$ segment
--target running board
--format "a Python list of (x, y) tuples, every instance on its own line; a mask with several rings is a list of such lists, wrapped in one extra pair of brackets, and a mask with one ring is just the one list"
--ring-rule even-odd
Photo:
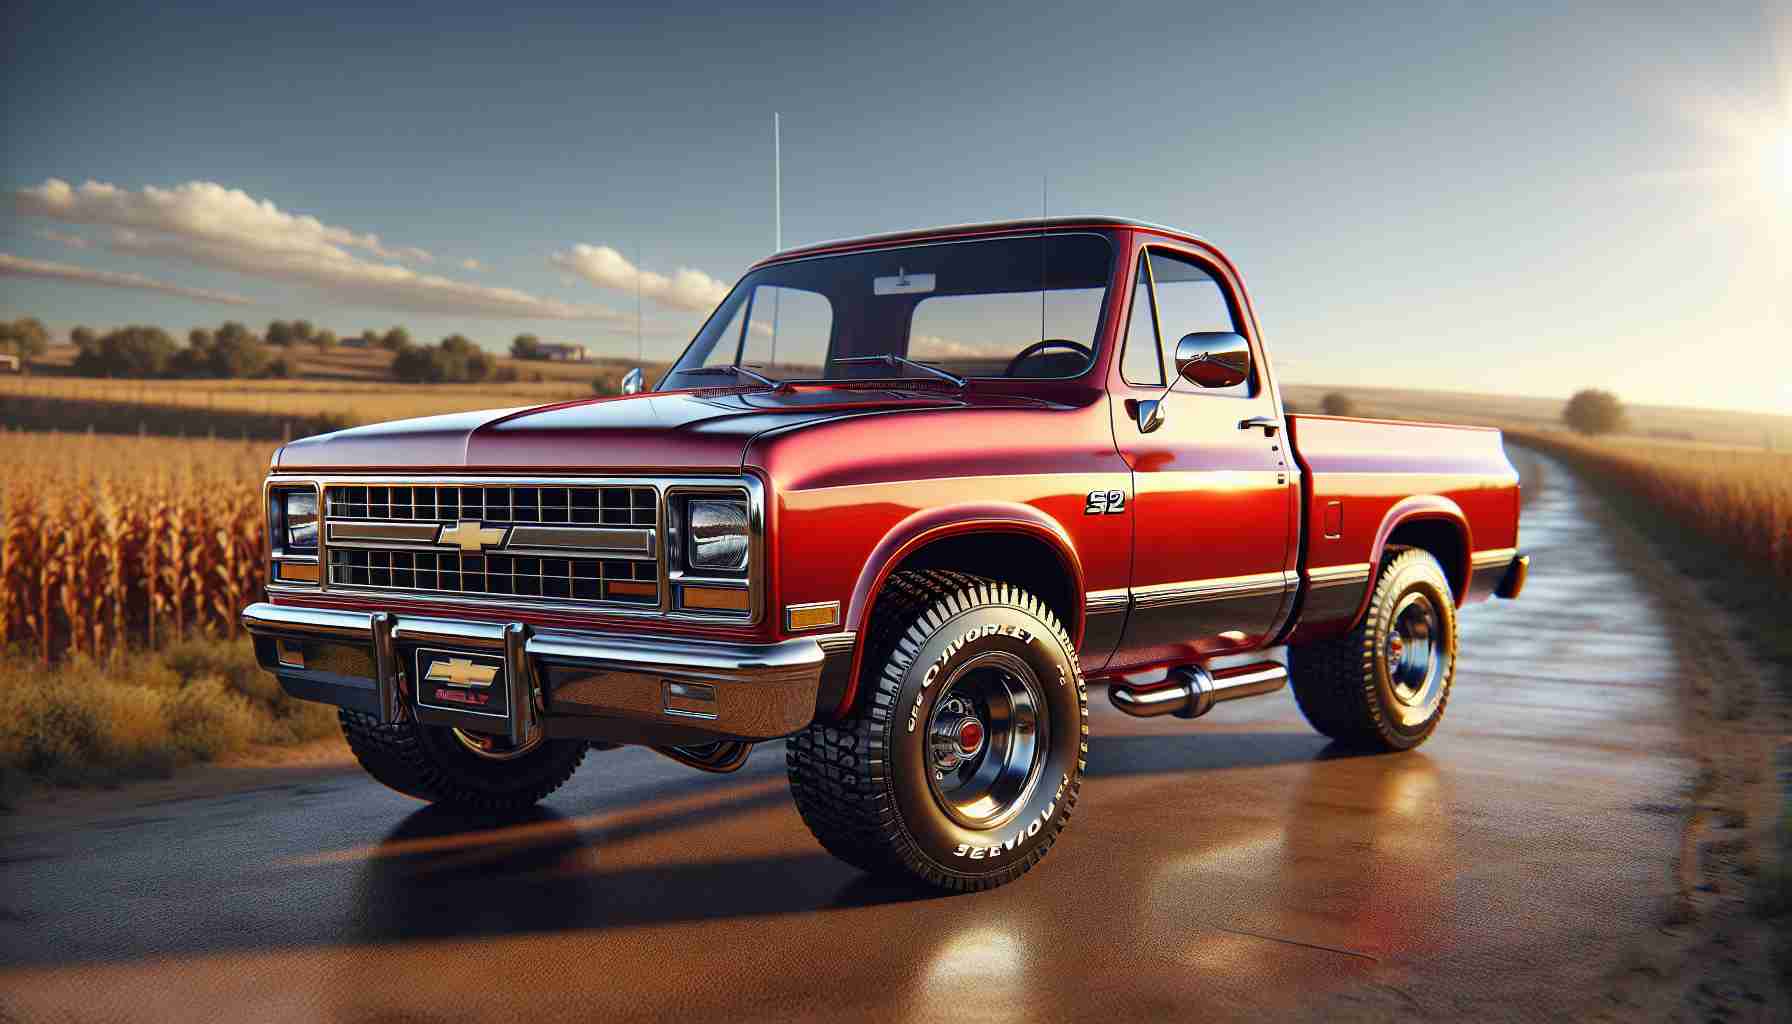
[(1147, 686), (1133, 687), (1121, 682), (1110, 684), (1108, 691), (1110, 702), (1121, 711), (1136, 717), (1154, 717), (1170, 713), (1187, 720), (1201, 717), (1219, 703), (1274, 692), (1284, 687), (1288, 677), (1286, 666), (1275, 662), (1260, 662), (1210, 671), (1199, 665), (1184, 666), (1171, 670), (1165, 679)]

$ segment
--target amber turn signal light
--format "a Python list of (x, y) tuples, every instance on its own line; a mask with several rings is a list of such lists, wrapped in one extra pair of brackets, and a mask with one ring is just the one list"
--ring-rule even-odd
[(291, 562), (281, 561), (276, 565), (276, 578), (283, 582), (307, 583), (314, 584), (319, 581), (319, 566), (314, 563)]
[(787, 629), (793, 631), (830, 626), (838, 624), (840, 607), (837, 601), (786, 606)]
[(701, 586), (685, 586), (682, 590), (682, 606), (689, 609), (745, 612), (749, 610), (749, 595), (745, 589)]

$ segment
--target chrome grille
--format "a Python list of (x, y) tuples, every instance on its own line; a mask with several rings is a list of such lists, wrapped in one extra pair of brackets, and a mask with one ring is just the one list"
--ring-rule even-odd
[(432, 521), (450, 523), (465, 519), (492, 523), (590, 525), (651, 527), (657, 525), (657, 495), (653, 487), (599, 486), (419, 485), (335, 485), (327, 488), (327, 516), (334, 519), (364, 521)]
[[(427, 483), (329, 484), (324, 488), (326, 586), (423, 594), (658, 608), (662, 590), (658, 557), (659, 495), (654, 486), (618, 485), (459, 483), (448, 481)], [(433, 526), (450, 530), (465, 522), (489, 528), (493, 539), (483, 548), (474, 540), (466, 550)]]
[(610, 602), (654, 606), (659, 602), (656, 562), (615, 559), (559, 558), (492, 553), (472, 554), (449, 550), (334, 548), (329, 551), (330, 585), (480, 596), (510, 596), (558, 600)]

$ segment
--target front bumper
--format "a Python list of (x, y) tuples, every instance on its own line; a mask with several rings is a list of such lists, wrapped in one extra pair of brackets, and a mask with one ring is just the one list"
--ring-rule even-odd
[[(813, 721), (824, 675), (840, 673), (850, 655), (852, 634), (794, 639), (772, 644), (747, 644), (534, 628), (525, 625), (255, 603), (244, 609), (241, 622), (253, 637), (259, 664), (275, 675), (289, 695), (361, 711), (389, 723), (411, 714), (426, 722), (502, 734), (519, 743), (541, 724), (553, 735), (614, 739), (624, 742), (688, 742), (721, 739), (763, 740), (793, 733)], [(500, 720), (417, 706), (409, 668), (419, 646), (502, 657), (508, 716)]]

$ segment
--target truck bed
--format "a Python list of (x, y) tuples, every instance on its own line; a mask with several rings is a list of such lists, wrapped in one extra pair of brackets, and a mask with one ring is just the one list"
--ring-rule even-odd
[(1497, 584), (1516, 548), (1519, 504), (1518, 474), (1505, 455), (1500, 430), (1486, 427), (1296, 414), (1288, 417), (1290, 447), (1302, 472), (1303, 532), (1299, 563), (1303, 593), (1292, 643), (1318, 639), (1348, 629), (1366, 603), (1374, 572), (1386, 544), (1421, 542), (1439, 556), (1460, 604), (1487, 598)]

